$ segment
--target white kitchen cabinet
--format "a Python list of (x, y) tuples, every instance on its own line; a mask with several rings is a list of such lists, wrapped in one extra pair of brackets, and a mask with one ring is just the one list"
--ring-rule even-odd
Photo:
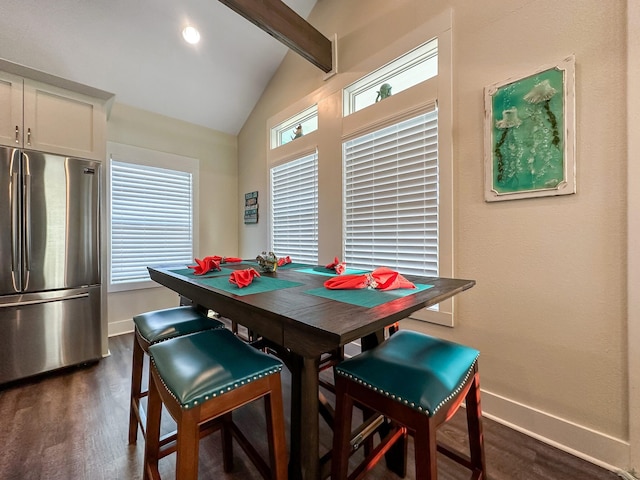
[(23, 78), (19, 76), (7, 73), (0, 72), (0, 144), (9, 146), (22, 147), (23, 101)]
[(91, 159), (104, 160), (106, 149), (106, 115), (105, 102), (96, 98), (48, 84), (8, 73), (0, 72), (0, 144), (39, 151)]

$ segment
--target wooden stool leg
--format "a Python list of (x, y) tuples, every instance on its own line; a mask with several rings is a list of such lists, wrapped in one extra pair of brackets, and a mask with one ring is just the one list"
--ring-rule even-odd
[(137, 435), (140, 415), (139, 411), (140, 407), (141, 390), (142, 390), (141, 384), (142, 380), (144, 356), (144, 352), (139, 344), (137, 339), (134, 334), (133, 343), (132, 367), (131, 384), (130, 409), (128, 444), (136, 444), (137, 440)]
[(146, 439), (145, 443), (144, 468), (143, 480), (155, 480), (160, 478), (158, 467), (160, 444), (160, 429), (162, 406), (162, 401), (154, 380), (150, 374), (149, 385), (149, 390), (147, 410)]
[(331, 465), (331, 476), (332, 480), (347, 480), (350, 449), (349, 445), (351, 433), (353, 402), (352, 398), (347, 394), (345, 382), (339, 375), (335, 380), (336, 390), (336, 408), (334, 424), (334, 436)]
[(415, 459), (416, 479), (433, 480), (437, 480), (437, 452), (436, 429), (429, 426), (429, 421), (425, 416), (425, 421), (421, 426), (417, 428), (414, 438)]
[(395, 322), (395, 323), (388, 326), (387, 329), (388, 336), (390, 336), (394, 334), (400, 330), (400, 327), (399, 322)]
[(223, 424), (221, 434), (222, 440), (223, 462), (223, 468), (226, 473), (230, 473), (233, 468), (233, 447), (232, 442), (233, 438), (232, 433), (232, 428), (233, 421), (231, 411), (223, 416)]
[(471, 464), (474, 469), (482, 474), (481, 479), (486, 479), (486, 471), (483, 436), (479, 378), (479, 374), (476, 370), (471, 387), (466, 396), (466, 411), (469, 439)]
[(177, 440), (176, 479), (185, 480), (197, 480), (198, 474), (199, 443), (200, 439), (200, 431), (198, 423), (200, 416), (200, 407), (194, 407), (187, 410), (183, 410), (177, 420), (178, 425)]
[(286, 445), (284, 415), (280, 374), (269, 376), (270, 381), (269, 383), (270, 393), (264, 397), (264, 403), (269, 446), (270, 465), (272, 480), (286, 480), (288, 472), (287, 450)]

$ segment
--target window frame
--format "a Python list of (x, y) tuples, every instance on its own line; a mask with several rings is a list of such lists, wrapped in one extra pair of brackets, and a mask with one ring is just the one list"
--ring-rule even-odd
[[(454, 261), (453, 252), (454, 234), (453, 230), (454, 220), (454, 177), (452, 119), (453, 112), (452, 81), (452, 37), (450, 17), (446, 16), (435, 21), (441, 28), (437, 34), (438, 50), (438, 75), (370, 106), (352, 113), (342, 119), (342, 142), (349, 139), (375, 130), (381, 126), (393, 124), (418, 114), (436, 102), (438, 110), (438, 162), (439, 176), (438, 265), (440, 277), (450, 278), (454, 277)], [(449, 327), (453, 327), (455, 323), (454, 309), (455, 299), (450, 298), (431, 308), (423, 309), (411, 314), (409, 318)]]
[(112, 226), (111, 215), (112, 211), (111, 198), (111, 161), (115, 160), (124, 163), (140, 165), (190, 173), (192, 177), (192, 197), (191, 201), (192, 221), (192, 252), (198, 252), (199, 227), (198, 223), (199, 215), (199, 160), (194, 158), (112, 142), (107, 142), (107, 172), (105, 176), (106, 224), (106, 232), (107, 260), (105, 277), (108, 293), (160, 287), (157, 283), (150, 280), (113, 284), (111, 277), (112, 253)]
[[(343, 116), (346, 117), (372, 105), (366, 105), (360, 108), (356, 108), (357, 97), (376, 88), (385, 83), (393, 83), (394, 78), (418, 67), (430, 61), (433, 57), (438, 55), (439, 48), (438, 43), (438, 37), (436, 36), (400, 56), (383, 66), (364, 76), (347, 86), (343, 90)], [(392, 91), (392, 96), (414, 87), (421, 82), (430, 80), (439, 74), (436, 67), (436, 74), (425, 79), (417, 81), (412, 85), (401, 90)]]
[(297, 125), (306, 123), (308, 121), (314, 119), (316, 120), (316, 128), (308, 131), (303, 131), (303, 136), (317, 131), (318, 127), (318, 107), (316, 103), (295, 114), (277, 125), (270, 128), (270, 148), (274, 149), (291, 143), (294, 139), (287, 142), (282, 141), (285, 132), (293, 132)]

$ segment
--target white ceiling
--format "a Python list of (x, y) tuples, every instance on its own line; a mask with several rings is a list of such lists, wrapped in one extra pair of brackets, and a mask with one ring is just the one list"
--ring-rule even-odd
[[(60, 77), (113, 93), (117, 102), (232, 134), (238, 133), (287, 51), (287, 47), (216, 0), (0, 0), (0, 58)], [(284, 0), (286, 4), (305, 19), (317, 0)], [(201, 40), (195, 47), (182, 40), (181, 31), (188, 23), (200, 30)]]

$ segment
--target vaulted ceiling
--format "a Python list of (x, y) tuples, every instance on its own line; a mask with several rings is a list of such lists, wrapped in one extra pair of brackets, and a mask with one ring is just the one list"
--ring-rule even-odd
[[(117, 102), (232, 134), (237, 134), (288, 50), (286, 46), (216, 0), (51, 0), (2, 0), (0, 4), (0, 58), (54, 75), (114, 93)], [(283, 0), (301, 17), (306, 18), (317, 0)], [(195, 26), (201, 33), (201, 42), (194, 46), (185, 42), (180, 34), (187, 24)]]

